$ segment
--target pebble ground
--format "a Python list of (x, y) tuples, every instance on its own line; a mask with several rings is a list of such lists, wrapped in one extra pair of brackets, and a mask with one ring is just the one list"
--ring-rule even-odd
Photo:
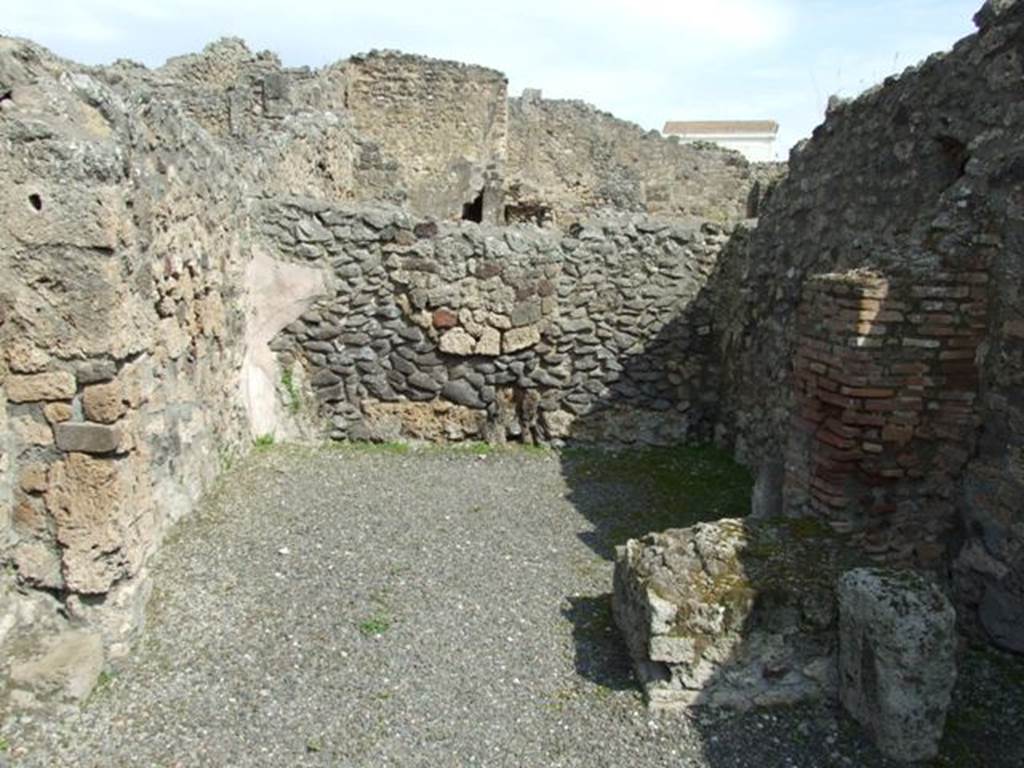
[[(831, 707), (799, 707), (733, 716), (651, 715), (637, 693), (626, 654), (610, 618), (611, 564), (599, 534), (625, 506), (644, 506), (644, 479), (631, 483), (584, 471), (563, 455), (537, 451), (503, 451), (480, 456), (464, 451), (277, 447), (253, 452), (173, 533), (153, 566), (154, 589), (144, 634), (130, 657), (112, 671), (82, 709), (59, 720), (23, 719), (8, 725), (0, 765), (186, 768), (193, 766), (798, 766), (885, 766), (859, 730)], [(984, 654), (972, 658), (972, 683), (960, 686), (941, 765), (1024, 765), (1022, 665), (1016, 660)]]

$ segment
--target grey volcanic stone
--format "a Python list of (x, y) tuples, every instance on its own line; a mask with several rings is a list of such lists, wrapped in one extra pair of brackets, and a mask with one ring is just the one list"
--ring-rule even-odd
[(120, 429), (116, 426), (84, 422), (58, 424), (55, 429), (57, 447), (62, 451), (98, 454), (114, 452), (118, 447), (121, 439)]
[(484, 403), (479, 396), (477, 391), (469, 382), (464, 379), (460, 379), (447, 382), (442, 389), (442, 396), (451, 401), (464, 406), (475, 408), (484, 408)]
[(441, 390), (441, 385), (430, 376), (420, 371), (418, 371), (408, 377), (408, 382), (412, 387), (429, 392), (435, 393)]
[(839, 579), (840, 637), (840, 689), (842, 704), (853, 717), (863, 724), (884, 754), (899, 760), (924, 760), (936, 756), (956, 675), (955, 652), (956, 648), (955, 611), (947, 598), (935, 585), (914, 572), (864, 568), (848, 572)]
[(996, 645), (1017, 653), (1024, 653), (1024, 597), (1007, 589), (1000, 581), (987, 585), (979, 610), (979, 618), (987, 634)]

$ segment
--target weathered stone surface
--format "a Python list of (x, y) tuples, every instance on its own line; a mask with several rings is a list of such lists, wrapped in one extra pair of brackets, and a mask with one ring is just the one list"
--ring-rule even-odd
[(626, 641), (651, 708), (679, 708), (706, 705), (739, 709), (832, 697), (838, 692), (835, 674), (837, 620), (835, 578), (856, 559), (826, 527), (811, 520), (723, 520), (648, 535), (616, 549), (613, 606), (615, 619)]
[(840, 641), (840, 694), (845, 709), (864, 725), (883, 753), (895, 759), (912, 761), (933, 758), (937, 753), (956, 676), (955, 653), (956, 649), (955, 612), (947, 597), (932, 583), (914, 572), (862, 568), (845, 573), (839, 581)]
[[(706, 310), (694, 305), (704, 284), (695, 274), (707, 275), (719, 256), (720, 236), (689, 230), (686, 253), (670, 239), (657, 240), (644, 233), (672, 231), (672, 223), (638, 215), (605, 212), (588, 221), (585, 243), (575, 245), (569, 261), (560, 234), (523, 226), (508, 228), (448, 223), (433, 224), (430, 242), (414, 239), (399, 243), (386, 228), (361, 230), (331, 227), (335, 293), (286, 329), (273, 345), (277, 353), (302, 359), (316, 390), (314, 396), (324, 416), (320, 428), (338, 440), (366, 432), (350, 409), (362, 410), (362, 399), (428, 401), (451, 379), (470, 382), (478, 397), (461, 401), (487, 411), (488, 439), (609, 441), (666, 444), (712, 436), (718, 365)], [(317, 202), (270, 203), (258, 211), (268, 235), (266, 251), (288, 252), (287, 234), (298, 217), (344, 222), (362, 216), (363, 207)], [(514, 402), (507, 408), (493, 408), (497, 386), (544, 390), (547, 409), (573, 415), (561, 422), (529, 415)], [(671, 264), (681, 269), (650, 272), (646, 264)], [(703, 408), (690, 408), (692, 392), (699, 392)], [(399, 216), (397, 209), (379, 209), (384, 218)], [(399, 288), (380, 287), (382, 278)]]
[(497, 329), (490, 327), (484, 327), (474, 349), (475, 354), (479, 355), (495, 357), (501, 353), (501, 334)]
[(502, 340), (502, 348), (504, 353), (511, 353), (534, 346), (540, 342), (540, 334), (537, 328), (533, 326), (519, 328), (514, 328), (504, 332)]
[(365, 401), (364, 406), (367, 437), (379, 440), (394, 440), (404, 436), (415, 439), (441, 443), (481, 437), (486, 419), (485, 414), (480, 410), (442, 401), (415, 403), (402, 402), (388, 403)]
[(11, 684), (16, 688), (29, 692), (40, 703), (59, 701), (82, 702), (94, 688), (104, 665), (102, 637), (97, 633), (79, 630), (70, 630), (56, 636), (45, 639), (38, 651), (28, 658), (15, 660), (10, 669)]
[(461, 328), (453, 328), (442, 335), (439, 342), (440, 351), (450, 354), (462, 356), (468, 356), (474, 354), (476, 346), (476, 340), (467, 332)]
[(6, 383), (7, 398), (12, 402), (34, 402), (71, 399), (74, 395), (76, 390), (75, 377), (66, 371), (26, 375), (13, 375), (8, 377)]
[(22, 416), (10, 420), (11, 431), (20, 445), (25, 446), (47, 446), (52, 445), (54, 440), (53, 431), (48, 425), (30, 416)]
[(63, 568), (67, 589), (84, 594), (103, 594), (117, 581), (133, 576), (141, 565), (147, 543), (157, 532), (145, 527), (152, 525), (151, 517), (145, 513), (152, 503), (138, 483), (137, 470), (129, 459), (101, 459), (82, 453), (72, 453), (52, 466), (45, 501), (56, 526), (56, 536), (61, 548)]
[(61, 451), (97, 454), (111, 453), (118, 450), (121, 444), (121, 432), (119, 428), (104, 424), (73, 422), (59, 423), (55, 428), (57, 446)]
[(979, 607), (979, 618), (983, 628), (992, 642), (1002, 648), (1018, 653), (1024, 653), (1024, 598), (1018, 589), (1013, 589), (1012, 580), (1005, 577), (1001, 580), (987, 585)]
[[(789, 460), (808, 456), (813, 439), (852, 444), (841, 461), (852, 470), (827, 478), (812, 476), (814, 461), (804, 462), (803, 481), (784, 490), (784, 507), (834, 518), (869, 547), (881, 563), (948, 569), (953, 554), (953, 594), (961, 627), (984, 642), (1012, 635), (1024, 602), (1024, 470), (1024, 400), (1019, 396), (1024, 367), (1019, 331), (1022, 266), (1019, 254), (1019, 155), (1024, 142), (1024, 126), (1016, 115), (1019, 66), (1006, 66), (1006, 52), (1024, 45), (1024, 3), (992, 1), (978, 15), (979, 32), (857, 98), (832, 102), (823, 124), (790, 157), (788, 176), (774, 187), (753, 231), (734, 235), (715, 277), (724, 290), (714, 296), (714, 332), (724, 344), (719, 436), (749, 466), (761, 466), (790, 443)], [(832, 306), (836, 311), (816, 336), (807, 335), (799, 310), (815, 276), (833, 275)], [(874, 398), (875, 414), (847, 413), (839, 386), (877, 391), (895, 384), (904, 388), (893, 400)], [(876, 273), (875, 295), (841, 296), (838, 275)], [(820, 358), (822, 342), (843, 351), (841, 366)], [(956, 130), (918, 132), (939, 115)], [(848, 421), (864, 418), (852, 437), (833, 409)], [(899, 403), (911, 406), (912, 416), (883, 409)], [(824, 388), (837, 385), (830, 408), (814, 408), (833, 396)], [(962, 551), (948, 554), (945, 543), (960, 540)], [(982, 612), (990, 623), (998, 615), (996, 634), (985, 628)], [(884, 439), (856, 439), (874, 428)], [(854, 396), (856, 411), (869, 411), (866, 401)], [(831, 461), (822, 447), (818, 466)], [(890, 163), (877, 153), (886, 146)]]
[(61, 559), (56, 548), (41, 541), (33, 540), (21, 541), (15, 548), (13, 559), (19, 580), (24, 583), (46, 589), (59, 590), (64, 588), (64, 582), (61, 570)]
[(481, 400), (477, 392), (469, 382), (463, 379), (450, 381), (444, 385), (441, 392), (442, 396), (449, 400), (460, 405), (479, 409), (484, 407), (484, 403)]
[(7, 359), (10, 370), (19, 373), (37, 373), (44, 370), (50, 361), (50, 356), (44, 351), (25, 339), (19, 339), (11, 342), (7, 352)]
[(63, 402), (53, 402), (46, 405), (43, 410), (45, 418), (51, 425), (70, 420), (74, 413), (71, 405)]
[[(752, 466), (764, 466), (800, 427), (859, 458), (846, 463), (879, 481), (850, 495), (863, 514), (846, 520), (877, 557), (938, 561), (954, 523), (968, 535), (953, 567), (958, 598), (995, 641), (1016, 648), (1024, 579), (1019, 498), (1024, 494), (1019, 297), (1019, 66), (1006, 52), (1021, 48), (1021, 4), (992, 2), (979, 14), (981, 34), (853, 101), (834, 104), (816, 137), (793, 153), (793, 175), (767, 193), (780, 169), (754, 167), (729, 152), (678, 145), (582, 105), (527, 96), (507, 102), (505, 78), (495, 71), (391, 53), (370, 54), (318, 72), (286, 70), (234, 40), (154, 70), (119, 64), (107, 71), (78, 67), (22, 40), (0, 40), (0, 69), (13, 98), (1, 98), (0, 144), (0, 345), (9, 369), (0, 372), (0, 540), (14, 549), (48, 532), (35, 494), (44, 493), (56, 517), (68, 607), (81, 595), (131, 587), (151, 542), (187, 509), (227, 456), (263, 432), (374, 439), (596, 440), (643, 444), (716, 439)], [(904, 281), (920, 315), (887, 295), (835, 295), (836, 320), (857, 324), (842, 365), (793, 366), (796, 349), (821, 356), (823, 349), (797, 333), (796, 310), (813, 275), (864, 267)], [(46, 491), (17, 488), (23, 464), (55, 457), (45, 420), (58, 426), (58, 448), (74, 451), (55, 464)], [(847, 499), (818, 476), (817, 497), (783, 494), (782, 506), (832, 517)], [(909, 371), (925, 392), (887, 399), (894, 365), (914, 365), (915, 355), (934, 360), (936, 376)], [(840, 411), (831, 421), (812, 408), (794, 414), (795, 388), (820, 385)], [(110, 474), (76, 465), (85, 450), (117, 452)], [(657, 636), (646, 649), (667, 660), (686, 656), (675, 636)], [(869, 424), (852, 439), (844, 410), (883, 424)], [(774, 480), (761, 488), (759, 509), (778, 509)], [(756, 213), (761, 220), (752, 234), (734, 222)], [(125, 388), (120, 399), (94, 386), (116, 381)], [(675, 671), (695, 686), (704, 668)], [(871, 349), (909, 355), (908, 361), (874, 357)], [(900, 325), (922, 327), (920, 336), (892, 332)]]
[(83, 392), (82, 401), (84, 413), (87, 419), (104, 424), (112, 424), (121, 418), (127, 411), (127, 405), (124, 399), (123, 387), (117, 382), (110, 382), (86, 387)]
[(35, 462), (23, 466), (20, 473), (19, 480), (19, 484), (22, 490), (28, 493), (33, 493), (45, 491), (47, 487), (47, 475), (48, 467), (45, 463)]

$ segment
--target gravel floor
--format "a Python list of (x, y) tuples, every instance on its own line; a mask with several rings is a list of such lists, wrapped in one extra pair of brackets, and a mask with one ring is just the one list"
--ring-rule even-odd
[[(594, 531), (625, 505), (643, 505), (645, 487), (574, 470), (569, 460), (552, 453), (513, 451), (482, 456), (433, 449), (409, 452), (274, 447), (245, 460), (167, 542), (153, 570), (155, 587), (145, 634), (134, 653), (96, 692), (82, 711), (60, 722), (20, 721), (5, 735), (8, 761), (20, 766), (606, 766), (868, 766), (884, 764), (855, 728), (829, 708), (797, 708), (706, 720), (647, 713), (633, 685), (627, 659), (609, 618), (610, 563), (594, 545)], [(1021, 765), (1020, 690), (1000, 706), (1011, 742), (979, 765)], [(990, 741), (986, 729), (1003, 727), (987, 718), (963, 730), (967, 740)], [(992, 685), (1004, 685), (1006, 676), (996, 664)]]

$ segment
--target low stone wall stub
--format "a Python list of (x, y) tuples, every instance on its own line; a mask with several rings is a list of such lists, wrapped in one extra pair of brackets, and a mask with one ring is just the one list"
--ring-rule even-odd
[(836, 581), (840, 573), (856, 564), (859, 555), (824, 525), (812, 519), (774, 519), (761, 520), (727, 519), (652, 534), (629, 542), (616, 550), (613, 602), (615, 620), (626, 641), (650, 706), (655, 709), (676, 709), (703, 706), (743, 709), (836, 697), (839, 688), (836, 673), (837, 633)]

